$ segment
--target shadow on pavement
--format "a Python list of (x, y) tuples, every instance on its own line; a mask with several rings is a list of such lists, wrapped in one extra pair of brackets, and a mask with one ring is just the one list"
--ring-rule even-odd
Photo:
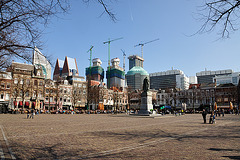
[(215, 148), (211, 148), (207, 150), (218, 151), (236, 151), (240, 152), (240, 149), (227, 149)]
[(240, 158), (240, 156), (223, 156), (223, 157), (235, 160), (239, 160)]

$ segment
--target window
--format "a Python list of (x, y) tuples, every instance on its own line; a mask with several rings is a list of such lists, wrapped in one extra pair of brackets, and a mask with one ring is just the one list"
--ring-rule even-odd
[(36, 91), (33, 91), (33, 97), (36, 97)]
[(29, 97), (29, 91), (26, 91), (25, 95), (27, 96), (25, 97)]
[(38, 95), (38, 97), (40, 97), (41, 99), (42, 95), (42, 92), (40, 91)]
[(53, 93), (53, 90), (51, 88), (50, 93)]
[(24, 80), (22, 78), (20, 81), (20, 84), (23, 84)]
[(15, 78), (14, 83), (15, 84), (19, 83), (18, 82), (17, 78)]
[(9, 100), (9, 94), (7, 92), (5, 98), (7, 100)]
[(23, 93), (21, 89), (19, 95), (21, 98), (23, 94)]
[(235, 84), (233, 83), (237, 84), (238, 80), (237, 82), (237, 77), (232, 77), (232, 83)]
[(47, 98), (46, 96), (45, 101), (48, 102), (49, 100), (48, 96)]
[(53, 102), (53, 97), (50, 97), (50, 102)]
[(37, 86), (38, 84), (37, 80), (34, 80), (34, 85)]
[(66, 99), (64, 99), (64, 102), (66, 102)]
[(0, 98), (3, 99), (4, 98), (4, 94), (2, 92)]
[(43, 81), (40, 81), (39, 84), (39, 86), (42, 86), (43, 85)]
[(30, 85), (30, 80), (28, 78), (26, 81), (27, 86), (28, 85)]
[(68, 99), (68, 102), (70, 102), (70, 99)]
[(62, 98), (60, 98), (60, 101), (62, 101)]
[(1, 88), (5, 88), (5, 84), (3, 83), (1, 83)]
[(49, 89), (46, 89), (46, 93), (49, 93)]
[(10, 89), (10, 84), (7, 84), (7, 89)]
[(78, 84), (78, 87), (82, 87), (82, 84)]
[(64, 91), (65, 95), (67, 92), (65, 89)]

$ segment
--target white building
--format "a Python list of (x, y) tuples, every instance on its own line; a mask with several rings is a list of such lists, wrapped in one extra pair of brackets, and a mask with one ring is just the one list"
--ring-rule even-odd
[(210, 83), (214, 83), (213, 78), (216, 76), (222, 76), (229, 75), (233, 73), (233, 70), (229, 69), (228, 70), (224, 70), (210, 71), (203, 71), (196, 73), (198, 84), (202, 84), (206, 83), (206, 84)]
[(187, 77), (183, 74), (181, 75), (176, 75), (176, 87), (180, 89), (181, 90), (187, 90), (189, 87), (189, 78)]
[(167, 70), (169, 71), (159, 72), (149, 74), (150, 78), (150, 88), (153, 89), (157, 90), (159, 89), (163, 89), (176, 88), (176, 87), (183, 90), (188, 89), (189, 85), (189, 78), (185, 76), (185, 74), (180, 70)]
[(49, 62), (45, 56), (41, 53), (37, 47), (35, 47), (33, 53), (33, 62), (32, 60), (33, 65), (41, 65), (42, 67), (42, 68), (44, 75), (45, 79), (51, 79), (51, 66)]
[(197, 77), (195, 76), (190, 76), (189, 79), (189, 84), (198, 84)]
[(231, 83), (235, 85), (238, 85), (240, 74), (240, 72), (234, 72), (234, 73), (227, 75), (215, 76), (213, 79), (214, 82), (216, 82), (217, 87), (218, 85), (223, 84)]

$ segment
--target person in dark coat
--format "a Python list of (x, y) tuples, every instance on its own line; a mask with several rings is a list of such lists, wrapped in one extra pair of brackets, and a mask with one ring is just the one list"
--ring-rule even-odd
[(206, 122), (206, 117), (207, 113), (204, 108), (202, 113), (203, 119), (205, 124)]

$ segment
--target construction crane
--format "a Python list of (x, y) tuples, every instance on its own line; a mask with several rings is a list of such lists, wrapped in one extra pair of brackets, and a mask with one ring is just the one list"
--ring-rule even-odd
[(121, 50), (123, 53), (123, 68), (125, 72), (125, 57), (126, 55), (124, 50), (122, 48)]
[(143, 59), (143, 46), (146, 44), (159, 40), (159, 38), (157, 39), (143, 43), (140, 43), (134, 46), (134, 47), (141, 46), (141, 56)]
[(92, 50), (94, 46), (91, 45), (90, 49), (87, 51), (87, 53), (90, 52), (90, 68), (91, 70), (92, 57)]
[(123, 37), (119, 38), (111, 40), (110, 41), (110, 37), (108, 41), (103, 42), (103, 44), (109, 43), (108, 44), (108, 65), (110, 68), (110, 43), (117, 40), (123, 39)]

